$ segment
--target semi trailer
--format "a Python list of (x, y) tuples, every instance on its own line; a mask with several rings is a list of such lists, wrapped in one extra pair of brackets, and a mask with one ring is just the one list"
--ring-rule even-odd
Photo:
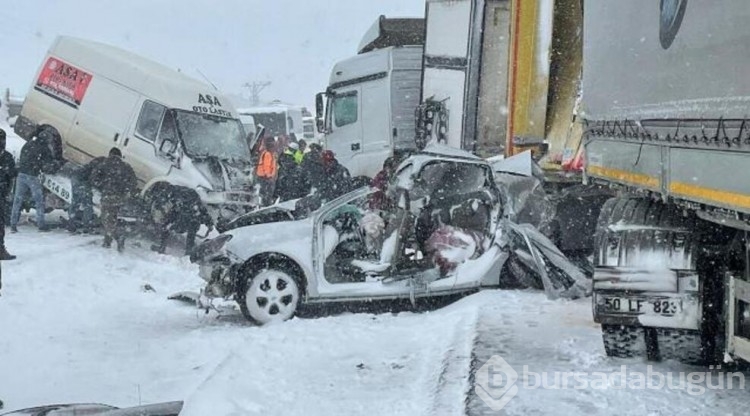
[(750, 161), (750, 83), (744, 70), (750, 62), (750, 30), (745, 23), (750, 16), (750, 9), (743, 0), (729, 0), (718, 3), (698, 0), (627, 1), (601, 0), (584, 2), (582, 117), (585, 126), (584, 145), (584, 178), (588, 183), (606, 185), (619, 193), (602, 206), (595, 235), (595, 264), (593, 306), (594, 320), (601, 324), (603, 340), (607, 355), (621, 357), (643, 356), (652, 359), (675, 359), (693, 363), (735, 358), (750, 360), (750, 247), (747, 240), (750, 227), (750, 181), (741, 174)]

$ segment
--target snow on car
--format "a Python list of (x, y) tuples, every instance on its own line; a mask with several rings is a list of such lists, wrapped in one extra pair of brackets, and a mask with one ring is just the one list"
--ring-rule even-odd
[[(497, 285), (501, 267), (507, 255), (495, 242), (502, 211), (499, 194), (493, 180), (491, 167), (480, 159), (463, 152), (440, 153), (441, 148), (432, 150), (410, 157), (401, 164), (389, 189), (389, 207), (374, 207), (374, 189), (362, 188), (325, 204), (308, 216), (296, 220), (291, 212), (289, 220), (242, 226), (224, 233), (198, 247), (192, 259), (200, 264), (201, 276), (209, 283), (203, 294), (210, 296), (234, 296), (247, 319), (263, 324), (291, 318), (301, 303), (428, 297), (463, 292), (483, 286)], [(268, 216), (284, 218), (283, 210), (268, 211)], [(373, 228), (362, 226), (368, 221), (382, 224)]]
[[(302, 303), (310, 303), (382, 300), (405, 298), (412, 299), (468, 292), (483, 287), (498, 287), (501, 282), (501, 270), (509, 254), (508, 236), (521, 236), (515, 240), (528, 243), (530, 238), (528, 234), (504, 220), (503, 199), (493, 179), (493, 168), (485, 161), (460, 150), (438, 146), (433, 146), (406, 159), (399, 165), (389, 187), (385, 206), (380, 206), (375, 189), (362, 188), (318, 207), (309, 207), (304, 199), (294, 208), (273, 207), (238, 218), (226, 232), (198, 247), (190, 260), (200, 265), (200, 275), (208, 283), (203, 293), (209, 299), (218, 297), (235, 298), (247, 319), (262, 324), (290, 319)], [(549, 267), (539, 260), (544, 250), (529, 248), (527, 257), (539, 263), (542, 270)], [(563, 286), (576, 288), (581, 277), (574, 274)], [(548, 273), (541, 272), (542, 277), (548, 280)]]

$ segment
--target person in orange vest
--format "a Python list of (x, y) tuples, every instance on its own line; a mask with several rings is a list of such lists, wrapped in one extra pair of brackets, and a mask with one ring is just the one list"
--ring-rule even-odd
[(261, 206), (266, 206), (271, 204), (273, 200), (278, 169), (276, 157), (274, 152), (276, 143), (274, 137), (266, 137), (264, 140), (264, 149), (261, 153), (256, 170), (256, 175), (260, 188), (259, 190)]

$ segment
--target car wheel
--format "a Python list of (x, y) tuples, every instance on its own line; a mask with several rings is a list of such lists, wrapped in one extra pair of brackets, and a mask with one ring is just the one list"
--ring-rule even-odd
[(274, 322), (281, 322), (292, 318), (297, 311), (300, 300), (300, 287), (296, 279), (286, 272), (275, 269), (264, 269), (247, 280), (238, 302), (244, 316), (252, 322), (262, 325)]

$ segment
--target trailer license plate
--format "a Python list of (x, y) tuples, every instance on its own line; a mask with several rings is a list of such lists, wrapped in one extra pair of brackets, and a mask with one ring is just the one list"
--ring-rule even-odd
[(683, 309), (682, 299), (655, 299), (608, 297), (604, 297), (604, 307), (608, 312), (658, 315), (671, 316), (681, 313)]

